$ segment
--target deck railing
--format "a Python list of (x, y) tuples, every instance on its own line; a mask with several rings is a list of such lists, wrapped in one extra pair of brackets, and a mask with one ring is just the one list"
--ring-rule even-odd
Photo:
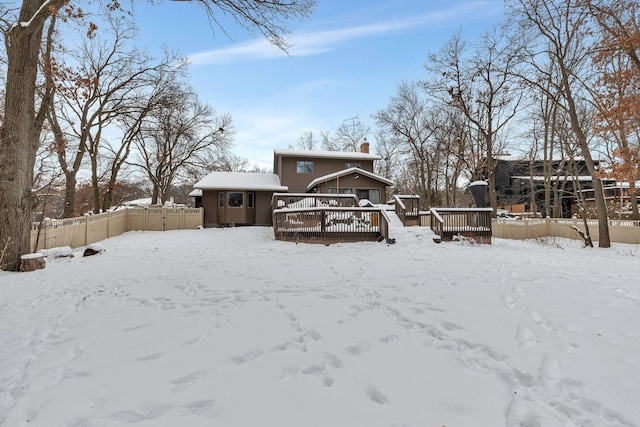
[(379, 208), (365, 207), (339, 207), (321, 206), (323, 207), (293, 208), (282, 207), (273, 211), (273, 227), (276, 240), (327, 244), (341, 242), (368, 241), (385, 240), (389, 243), (389, 235), (388, 218), (385, 212)]
[(393, 198), (395, 202), (395, 210), (396, 214), (400, 219), (404, 226), (420, 225), (420, 216), (421, 214), (419, 210), (419, 196), (415, 195), (394, 195)]
[(353, 194), (332, 194), (310, 193), (274, 193), (272, 197), (272, 210), (286, 207), (292, 209), (299, 208), (322, 207), (359, 207), (358, 198)]
[(431, 229), (444, 241), (450, 241), (457, 237), (463, 237), (471, 239), (479, 243), (491, 243), (492, 229), (491, 212), (492, 214), (492, 208), (432, 208), (430, 211), (430, 221)]

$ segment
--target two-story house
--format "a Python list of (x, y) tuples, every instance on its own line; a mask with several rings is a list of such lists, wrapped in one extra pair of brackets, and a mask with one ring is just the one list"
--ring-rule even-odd
[[(577, 192), (593, 188), (592, 178), (583, 159), (561, 160), (555, 160), (546, 165), (549, 169), (548, 176), (545, 177), (545, 161), (538, 159), (531, 159), (508, 155), (501, 155), (495, 159), (495, 177), (497, 197), (499, 206), (509, 206), (520, 205), (530, 211), (536, 209), (541, 213), (545, 213), (545, 189), (547, 185), (552, 193), (550, 209), (563, 217), (570, 217), (574, 212), (572, 206), (576, 204)], [(603, 184), (612, 184), (614, 180), (604, 179)], [(553, 208), (557, 204), (557, 209)]]
[(196, 200), (196, 206), (205, 208), (205, 226), (234, 225), (271, 225), (272, 206), (271, 201), (273, 194), (285, 192), (291, 193), (354, 194), (360, 199), (367, 199), (376, 205), (387, 200), (389, 187), (393, 185), (392, 181), (373, 173), (374, 161), (381, 157), (369, 153), (369, 143), (363, 143), (360, 152), (344, 152), (283, 149), (274, 151), (274, 160), (273, 173), (252, 173), (212, 172), (194, 185), (194, 190), (191, 194)]

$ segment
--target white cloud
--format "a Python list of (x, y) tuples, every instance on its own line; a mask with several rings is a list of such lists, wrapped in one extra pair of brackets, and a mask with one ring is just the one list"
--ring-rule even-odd
[[(434, 24), (462, 18), (475, 17), (494, 13), (495, 9), (488, 6), (496, 3), (480, 1), (461, 4), (453, 8), (431, 13), (345, 28), (332, 30), (301, 33), (293, 36), (291, 40), (292, 46), (289, 50), (290, 56), (307, 56), (319, 54), (337, 49), (343, 44), (353, 40), (362, 39), (413, 30), (429, 24)], [(197, 65), (230, 63), (241, 60), (252, 60), (273, 58), (287, 56), (284, 52), (273, 46), (265, 40), (255, 40), (226, 48), (207, 51), (190, 55), (189, 59), (192, 64)]]

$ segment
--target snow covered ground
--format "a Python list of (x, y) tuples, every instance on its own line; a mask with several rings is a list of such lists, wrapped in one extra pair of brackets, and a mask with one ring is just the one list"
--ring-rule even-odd
[(28, 273), (0, 273), (0, 426), (65, 426), (386, 426), (473, 427), (496, 426), (640, 426), (640, 247), (619, 245), (611, 249), (584, 249), (574, 241), (523, 242), (496, 240), (490, 247), (458, 242), (435, 244), (428, 229), (411, 227), (397, 232), (395, 245), (372, 243), (309, 245), (274, 241), (270, 227), (163, 232), (132, 232), (102, 242), (106, 252), (91, 256), (49, 260), (46, 269)]

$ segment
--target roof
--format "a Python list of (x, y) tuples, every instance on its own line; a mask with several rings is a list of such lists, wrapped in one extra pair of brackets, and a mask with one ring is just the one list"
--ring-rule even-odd
[(381, 156), (368, 153), (356, 152), (332, 151), (301, 150), (287, 149), (277, 149), (273, 151), (275, 156), (288, 157), (320, 158), (346, 159), (361, 160), (380, 160)]
[(308, 190), (321, 183), (334, 179), (348, 175), (356, 173), (370, 178), (381, 182), (389, 186), (394, 185), (394, 182), (387, 179), (383, 177), (359, 168), (349, 168), (337, 172), (319, 177), (310, 182), (306, 189)]
[(202, 197), (202, 190), (200, 189), (194, 189), (189, 193), (189, 197)]
[(288, 191), (288, 187), (281, 185), (279, 177), (272, 173), (233, 172), (232, 172), (212, 172), (208, 175), (199, 181), (194, 185), (194, 189), (207, 190), (242, 190), (265, 191), (284, 192)]
[[(527, 180), (540, 181), (544, 181), (546, 176), (536, 175), (533, 176), (512, 176), (511, 179)], [(563, 176), (552, 175), (548, 177), (550, 181), (562, 180), (569, 181), (575, 181), (576, 177), (572, 176), (573, 175)], [(577, 182), (578, 181), (587, 182), (593, 181), (591, 175), (581, 175), (577, 177)], [(606, 181), (606, 179), (603, 180)]]

